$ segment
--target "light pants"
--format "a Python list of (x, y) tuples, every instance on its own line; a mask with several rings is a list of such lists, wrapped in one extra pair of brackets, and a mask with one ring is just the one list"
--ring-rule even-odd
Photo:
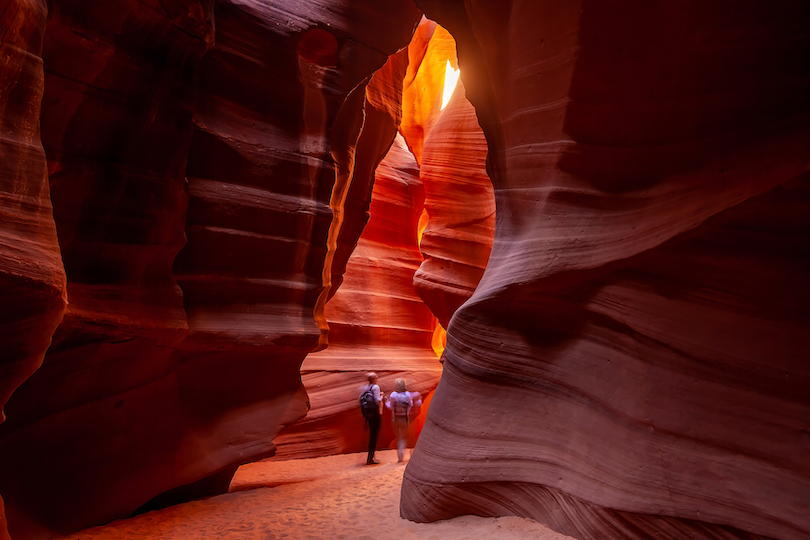
[(397, 443), (397, 454), (399, 463), (403, 461), (407, 442), (406, 440), (409, 426), (409, 421), (407, 416), (394, 416), (393, 422), (392, 424)]

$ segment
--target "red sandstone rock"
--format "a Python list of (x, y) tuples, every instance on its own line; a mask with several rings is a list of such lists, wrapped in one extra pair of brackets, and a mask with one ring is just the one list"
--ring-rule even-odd
[[(367, 371), (376, 371), (380, 377), (380, 388), (387, 393), (394, 390), (394, 378), (401, 377), (407, 381), (409, 390), (427, 394), (435, 388), (441, 373), (441, 365), (430, 343), (437, 320), (417, 295), (412, 282), (414, 274), (422, 260), (417, 241), (418, 222), (424, 199), (424, 191), (414, 157), (408, 150), (399, 134), (377, 169), (370, 209), (370, 218), (347, 265), (342, 286), (326, 306), (325, 315), (329, 325), (329, 346), (324, 350), (308, 355), (301, 366), (302, 378), (310, 398), (311, 408), (305, 420), (285, 430), (277, 440), (280, 458), (309, 457), (334, 453), (359, 452), (367, 448), (368, 440), (357, 399)], [(379, 448), (385, 448), (394, 440), (386, 412), (379, 442)], [(411, 435), (419, 437), (416, 429)]]
[[(463, 84), (459, 84), (446, 108), (441, 109), (447, 63), (456, 67), (455, 42), (445, 29), (424, 18), (408, 48), (410, 62), (404, 83), (403, 98), (404, 115), (401, 130), (410, 148), (421, 163), (421, 178), (426, 188), (425, 213), (422, 218), (425, 229), (419, 245), (426, 259), (414, 277), (417, 291), (443, 325), (447, 325), (454, 311), (470, 296), (480, 280), (491, 248), (494, 225), (494, 202), (492, 186), (485, 169), (486, 142), (472, 107), (464, 96)], [(443, 329), (438, 328), (442, 335), (436, 334), (437, 351), (442, 350)]]
[[(42, 39), (47, 13), (45, 1), (12, 1), (4, 3), (0, 12), (0, 141), (0, 343), (0, 424), (6, 419), (3, 408), (13, 392), (40, 366), (54, 330), (62, 318), (67, 303), (65, 274), (57, 239), (50, 199), (46, 158), (41, 142), (39, 120), (43, 86)], [(9, 540), (3, 500), (0, 496), (0, 540)], [(0, 458), (1, 469), (14, 469), (14, 462)]]
[[(751, 5), (574, 2), (560, 4), (422, 0), (422, 4), (458, 38), (463, 78), (489, 142), (489, 165), (498, 203), (498, 231), (486, 274), (471, 300), (453, 318), (444, 378), (403, 490), (402, 515), (426, 521), (465, 512), (528, 515), (581, 538), (803, 538), (810, 534), (808, 431), (807, 307), (809, 78), (806, 66), (810, 17), (803, 2)], [(305, 410), (296, 364), (323, 335), (310, 315), (332, 294), (358, 228), (355, 218), (336, 218), (361, 161), (369, 172), (384, 138), (362, 144), (365, 78), (406, 41), (416, 14), (404, 3), (217, 2), (215, 37), (211, 2), (135, 0), (93, 4), (53, 1), (43, 54), (46, 70), (41, 133), (49, 161), (55, 215), (72, 305), (41, 368), (9, 401), (9, 422), (0, 428), (0, 487), (19, 540), (38, 527), (64, 531), (125, 514), (159, 492), (229, 470), (233, 464), (272, 452), (269, 437)], [(10, 239), (1, 251), (4, 336), (27, 336), (21, 353), (1, 362), (16, 372), (1, 389), (8, 395), (35, 367), (64, 308), (64, 281), (48, 209), (42, 153), (37, 141), (38, 51), (45, 4), (15, 2), (4, 14), (2, 85), (2, 212), (15, 211), (0, 231)], [(346, 382), (328, 377), (329, 390), (312, 396), (316, 407), (346, 393)], [(32, 306), (36, 324), (15, 330), (29, 315), (4, 310)], [(13, 198), (31, 189), (30, 207)], [(188, 172), (189, 216), (182, 179)], [(174, 264), (186, 233), (190, 243)], [(190, 82), (199, 75), (199, 102)], [(28, 273), (7, 270), (26, 262)]]
[(376, 71), (366, 86), (362, 115), (362, 124), (359, 135), (350, 155), (346, 156), (347, 180), (342, 190), (334, 190), (330, 205), (339, 219), (334, 219), (330, 228), (329, 246), (331, 258), (328, 266), (332, 276), (326, 273), (328, 265), (324, 265), (323, 289), (316, 305), (315, 316), (321, 331), (319, 350), (328, 344), (328, 326), (324, 312), (325, 305), (338, 289), (343, 280), (349, 258), (368, 220), (372, 189), (375, 181), (375, 170), (389, 150), (395, 138), (402, 116), (402, 86), (408, 64), (406, 50), (401, 50), (396, 54), (391, 56), (383, 67)]
[[(305, 354), (317, 345), (319, 331), (311, 313), (323, 288), (332, 214), (329, 205), (336, 176), (357, 144), (366, 78), (407, 42), (420, 15), (409, 1), (319, 3), (252, 1), (182, 1), (120, 0), (95, 4), (65, 0), (52, 3), (44, 42), (45, 92), (42, 108), (42, 135), (50, 169), (54, 213), (69, 280), (70, 309), (41, 368), (9, 402), (10, 422), (0, 428), (0, 463), (0, 482), (14, 539), (76, 529), (126, 515), (156, 495), (193, 482), (198, 494), (235, 465), (273, 453), (272, 438), (281, 427), (304, 415), (307, 404), (298, 369)], [(56, 286), (56, 312), (64, 308)], [(20, 105), (38, 107), (22, 94)], [(43, 341), (51, 336), (43, 326)]]
[(439, 117), (424, 145), (420, 176), (425, 186), (425, 209), (429, 218), (420, 245), (425, 260), (413, 278), (418, 293), (445, 328), (456, 309), (472, 295), (485, 269), (492, 244), (495, 222), (495, 204), (492, 184), (486, 172), (486, 141), (477, 121), (474, 109), (465, 96), (463, 85), (459, 83), (451, 99)]
[(6, 521), (3, 502), (2, 497), (0, 497), (0, 540), (12, 540), (8, 533), (7, 523)]
[(465, 513), (530, 516), (576, 538), (806, 538), (810, 533), (810, 462), (807, 458), (810, 374), (805, 344), (809, 322), (806, 254), (810, 246), (808, 182), (810, 163), (810, 77), (805, 64), (810, 46), (810, 13), (803, 1), (769, 4), (565, 3), (424, 1), (418, 4), (457, 38), (462, 78), (489, 142), (488, 169), (495, 185), (498, 225), (486, 273), (471, 299), (455, 315), (448, 331), (445, 369), (416, 452), (406, 470), (401, 509), (403, 517), (426, 522)]
[(3, 344), (0, 354), (0, 423), (6, 419), (2, 409), (13, 391), (39, 367), (54, 330), (61, 319), (66, 305), (65, 278), (51, 207), (45, 154), (40, 139), (39, 120), (43, 81), (41, 50), (47, 8), (43, 2), (12, 2), (7, 3), (0, 15), (0, 27), (4, 31), (0, 46), (0, 152), (0, 306), (0, 338)]
[(187, 9), (178, 2), (164, 2), (165, 12), (136, 1), (90, 4), (64, 1), (51, 3), (43, 46), (45, 84), (41, 118), (43, 142), (48, 158), (54, 215), (68, 278), (69, 308), (40, 371), (28, 380), (9, 404), (10, 422), (0, 428), (0, 460), (15, 464), (0, 471), (0, 492), (5, 497), (12, 538), (67, 531), (129, 513), (159, 492), (178, 484), (169, 450), (178, 443), (178, 428), (183, 418), (171, 349), (184, 338), (187, 330), (182, 294), (172, 275), (172, 262), (185, 240), (183, 230), (186, 201), (183, 185), (191, 122), (193, 70), (213, 36), (209, 16), (199, 1)]

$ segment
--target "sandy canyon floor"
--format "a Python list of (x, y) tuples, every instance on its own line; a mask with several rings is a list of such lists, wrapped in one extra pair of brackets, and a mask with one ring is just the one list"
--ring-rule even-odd
[(298, 540), (377, 540), (388, 539), (407, 540), (516, 539), (560, 540), (571, 539), (530, 520), (516, 517), (492, 518), (465, 516), (430, 524), (418, 524), (399, 518), (400, 487), (405, 466), (396, 462), (396, 451), (384, 451), (377, 454), (381, 465), (365, 466), (365, 454), (354, 454), (302, 460), (252, 463), (240, 468), (232, 481), (230, 493), (207, 499), (183, 504), (79, 532), (70, 539), (241, 539), (271, 540), (284, 538)]

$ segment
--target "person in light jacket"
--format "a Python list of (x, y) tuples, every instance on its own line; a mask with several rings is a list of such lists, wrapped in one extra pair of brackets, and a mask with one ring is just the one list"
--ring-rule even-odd
[[(404, 453), (406, 446), (406, 439), (409, 427), (409, 415), (412, 408), (421, 406), (421, 397), (417, 392), (411, 393), (407, 391), (404, 379), (398, 378), (395, 381), (395, 391), (391, 393), (386, 401), (386, 407), (392, 411), (392, 422), (397, 444), (397, 448), (398, 462), (402, 462), (404, 458)], [(413, 396), (417, 398), (415, 403)]]

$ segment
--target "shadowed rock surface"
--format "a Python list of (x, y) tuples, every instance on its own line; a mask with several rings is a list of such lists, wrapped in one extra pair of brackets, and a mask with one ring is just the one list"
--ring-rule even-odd
[(810, 130), (808, 53), (810, 13), (806, 4), (651, 3), (442, 1), (417, 2), (456, 37), (462, 78), (489, 142), (488, 170), (495, 186), (497, 225), (490, 260), (478, 289), (450, 322), (444, 372), (417, 449), (406, 471), (401, 504), (402, 517), (426, 522), (461, 514), (530, 516), (576, 538), (805, 538), (810, 532), (808, 434), (810, 371), (804, 337), (808, 332), (808, 178)]
[[(14, 391), (40, 366), (54, 331), (64, 315), (66, 303), (66, 279), (54, 223), (49, 189), (46, 157), (41, 143), (39, 118), (43, 87), (42, 40), (48, 9), (44, 2), (4, 2), (0, 14), (0, 28), (2, 32), (0, 43), (0, 171), (0, 343), (0, 424), (5, 420), (4, 406)], [(0, 496), (0, 539), (9, 539), (3, 501)], [(0, 461), (0, 468), (12, 467), (12, 463)]]
[[(26, 292), (2, 287), (41, 320), (15, 370), (34, 370), (64, 309), (60, 246), (68, 276), (69, 308), (43, 364), (8, 404), (9, 422), (0, 427), (0, 482), (13, 538), (46, 537), (126, 515), (160, 493), (193, 483), (182, 497), (201, 495), (238, 464), (272, 454), (274, 434), (306, 413), (307, 403), (299, 372), (300, 361), (318, 344), (320, 334), (314, 315), (319, 296), (331, 287), (331, 229), (343, 202), (330, 205), (335, 186), (351, 185), (355, 148), (363, 126), (366, 79), (408, 41), (421, 15), (410, 2), (372, 1), (304, 3), (239, 0), (120, 0), (98, 4), (65, 0), (47, 4), (11, 2), (8, 36), (28, 32), (20, 72), (35, 81), (16, 85), (13, 107), (4, 109), (4, 123), (25, 116), (25, 145), (10, 150), (27, 168), (24, 188), (32, 194), (27, 227), (42, 253), (33, 258), (40, 274)], [(50, 221), (45, 156), (37, 146), (39, 43), (43, 33), (44, 93), (41, 110), (42, 138), (48, 160), (58, 244)], [(376, 164), (388, 146), (368, 150), (366, 160)], [(15, 316), (3, 321), (3, 332), (18, 333)], [(350, 252), (362, 227), (341, 240)]]

